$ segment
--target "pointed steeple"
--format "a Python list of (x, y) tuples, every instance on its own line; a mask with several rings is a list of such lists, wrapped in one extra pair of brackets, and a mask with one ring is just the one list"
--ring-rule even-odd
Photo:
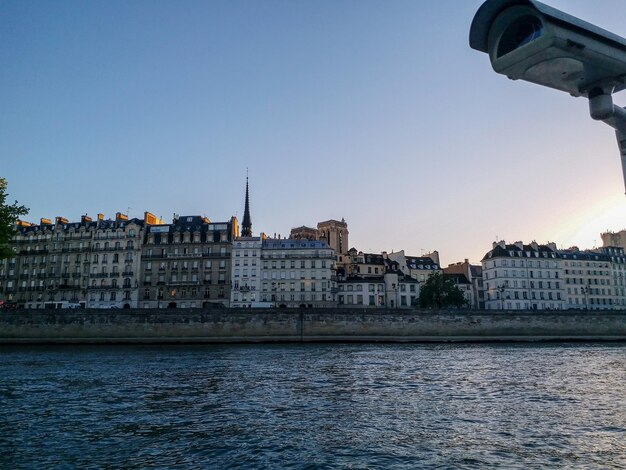
[(252, 225), (249, 206), (249, 194), (248, 175), (246, 179), (245, 208), (242, 226), (242, 236), (247, 237), (252, 237)]

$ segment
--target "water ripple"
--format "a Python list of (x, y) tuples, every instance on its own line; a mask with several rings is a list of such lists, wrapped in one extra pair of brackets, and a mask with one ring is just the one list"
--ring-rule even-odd
[(9, 468), (273, 468), (313, 469), (426, 468), (626, 468), (626, 344), (472, 345), (357, 345), (272, 345), (132, 347), (0, 347), (0, 468)]

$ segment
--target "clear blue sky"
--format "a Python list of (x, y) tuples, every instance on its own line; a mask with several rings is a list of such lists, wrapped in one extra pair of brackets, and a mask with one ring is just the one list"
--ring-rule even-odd
[[(523, 82), (514, 82), (492, 72), (487, 56), (468, 48), (469, 22), (482, 1), (227, 1), (4, 1), (0, 5), (0, 175), (8, 179), (10, 197), (32, 208), (28, 220), (61, 215), (75, 221), (83, 214), (127, 212), (140, 218), (146, 210), (170, 219), (173, 214), (205, 214), (215, 222), (242, 215), (246, 168), (250, 171), (253, 231), (287, 235), (292, 227), (344, 216), (350, 227), (350, 246), (373, 252), (405, 249), (410, 254), (439, 249), (444, 264), (468, 258), (478, 262), (495, 239), (553, 241), (563, 246), (591, 247), (601, 231), (626, 229), (626, 201), (614, 131), (588, 117), (587, 101)], [(552, 0), (547, 3), (626, 37), (626, 6), (623, 1)], [(617, 95), (617, 103), (626, 105), (623, 95)]]

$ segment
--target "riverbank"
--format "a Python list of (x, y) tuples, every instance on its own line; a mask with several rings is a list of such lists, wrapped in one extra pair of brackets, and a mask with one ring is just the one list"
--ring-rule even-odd
[(348, 309), (316, 310), (312, 309), (294, 310), (219, 309), (211, 310), (189, 309), (156, 310), (148, 309), (124, 310), (16, 310), (0, 312), (0, 344), (109, 343), (205, 343), (251, 342), (439, 342), (490, 341), (555, 341), (559, 340), (626, 341), (626, 312), (538, 311), (527, 312), (513, 311), (424, 310), (370, 310)]

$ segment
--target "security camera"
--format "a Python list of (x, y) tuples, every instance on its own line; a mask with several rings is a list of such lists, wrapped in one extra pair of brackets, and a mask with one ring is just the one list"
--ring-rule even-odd
[(626, 88), (626, 39), (558, 10), (534, 0), (487, 0), (479, 9), (473, 20), (470, 31), (470, 47), (489, 54), (493, 70), (515, 80), (520, 79), (567, 92), (574, 96), (586, 96), (596, 86), (615, 92)]
[(472, 48), (488, 54), (494, 71), (515, 80), (523, 80), (566, 92), (576, 97), (583, 96), (588, 98), (591, 117), (606, 123), (615, 129), (622, 159), (622, 168), (626, 185), (626, 110), (613, 104), (612, 93), (626, 89), (626, 39), (535, 0), (486, 0), (476, 13), (471, 25), (469, 43)]

